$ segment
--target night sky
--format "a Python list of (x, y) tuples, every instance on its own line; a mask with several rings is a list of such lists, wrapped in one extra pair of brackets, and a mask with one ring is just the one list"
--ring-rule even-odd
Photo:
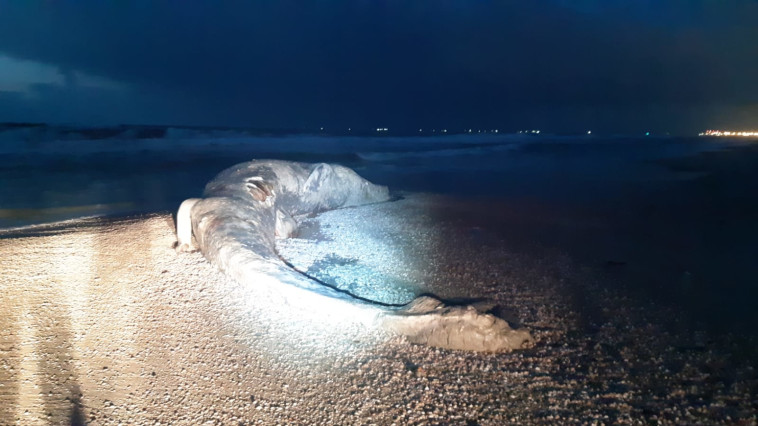
[(584, 131), (693, 133), (706, 128), (758, 128), (758, 1), (562, 0), (508, 1), (269, 1), (265, 2), (129, 1), (0, 1), (0, 120), (82, 124), (168, 124), (340, 130), (385, 127), (392, 129), (439, 128), (498, 128), (509, 131), (532, 127), (554, 132)]

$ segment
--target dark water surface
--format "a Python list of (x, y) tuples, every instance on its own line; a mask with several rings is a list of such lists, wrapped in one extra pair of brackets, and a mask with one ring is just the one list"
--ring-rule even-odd
[(388, 185), (395, 190), (419, 191), (469, 196), (532, 196), (581, 202), (607, 196), (646, 182), (655, 187), (677, 176), (649, 160), (679, 156), (710, 148), (704, 139), (613, 139), (459, 135), (434, 138), (378, 138), (303, 136), (243, 137), (236, 135), (180, 135), (155, 139), (106, 139), (56, 140), (55, 136), (0, 132), (0, 228), (73, 217), (96, 205), (103, 205), (96, 210), (139, 211), (173, 210), (183, 199), (200, 194), (205, 183), (226, 167), (255, 158), (272, 158), (313, 162), (323, 161), (336, 162), (352, 167), (371, 180)]

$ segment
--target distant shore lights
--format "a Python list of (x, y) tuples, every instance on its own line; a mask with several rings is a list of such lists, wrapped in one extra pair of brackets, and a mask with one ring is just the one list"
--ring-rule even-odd
[(699, 136), (704, 136), (727, 137), (758, 137), (758, 131), (733, 131), (711, 130), (707, 130), (704, 132), (699, 133)]

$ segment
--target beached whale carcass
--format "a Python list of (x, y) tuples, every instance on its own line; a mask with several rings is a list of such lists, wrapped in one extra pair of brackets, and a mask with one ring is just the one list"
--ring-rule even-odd
[(449, 306), (434, 297), (422, 296), (403, 306), (390, 306), (370, 301), (316, 281), (296, 271), (281, 260), (276, 251), (275, 238), (290, 236), (297, 226), (296, 217), (338, 208), (385, 201), (390, 198), (387, 187), (372, 184), (347, 167), (329, 164), (312, 164), (270, 160), (260, 160), (239, 164), (223, 171), (205, 186), (204, 198), (189, 199), (182, 203), (177, 214), (178, 249), (182, 251), (199, 249), (209, 261), (241, 283), (270, 282), (275, 279), (277, 285), (297, 287), (360, 309), (370, 310), (377, 325), (387, 330), (407, 337), (410, 341), (444, 348), (483, 351), (506, 351), (531, 345), (533, 341), (528, 331), (512, 329), (507, 322), (474, 305)]

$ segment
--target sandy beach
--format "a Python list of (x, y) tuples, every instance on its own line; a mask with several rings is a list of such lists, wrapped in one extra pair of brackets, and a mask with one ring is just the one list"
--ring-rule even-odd
[[(420, 196), (394, 202), (326, 213), (303, 225), (305, 230), (322, 229), (286, 243), (301, 248), (338, 240), (370, 221), (370, 232), (386, 231), (389, 222), (365, 218), (414, 217), (384, 236), (388, 244), (407, 248), (394, 270), (419, 268), (408, 281), (443, 297), (487, 297), (500, 303), (502, 316), (530, 328), (538, 343), (533, 349), (497, 354), (450, 351), (411, 344), (349, 321), (322, 320), (279, 304), (253, 286), (237, 284), (221, 274), (198, 253), (176, 254), (173, 218), (168, 213), (119, 219), (87, 219), (0, 233), (1, 302), (4, 312), (0, 334), (0, 418), (3, 424), (520, 424), (546, 423), (755, 423), (758, 376), (750, 363), (752, 342), (729, 335), (714, 336), (677, 326), (678, 313), (599, 284), (596, 272), (574, 265), (566, 255), (545, 250), (542, 256), (518, 254), (495, 235), (462, 220), (436, 218), (432, 226), (420, 226), (444, 199)], [(310, 272), (326, 271), (328, 264), (321, 262)], [(367, 258), (358, 251), (352, 254), (358, 264)], [(339, 221), (345, 228), (323, 232)]]

